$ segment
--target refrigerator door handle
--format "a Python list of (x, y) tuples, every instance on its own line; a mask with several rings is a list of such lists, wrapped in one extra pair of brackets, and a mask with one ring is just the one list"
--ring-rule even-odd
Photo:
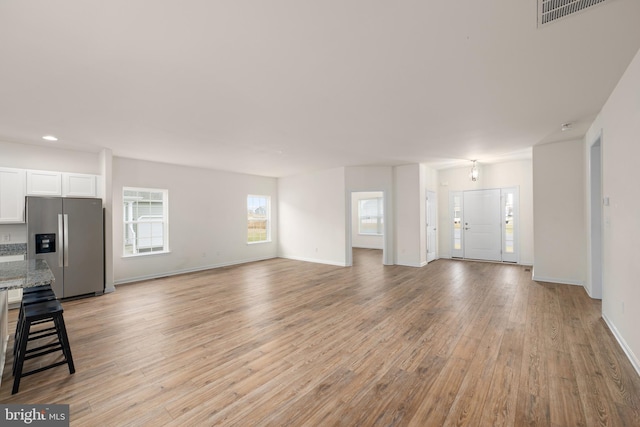
[(56, 240), (56, 250), (58, 253), (58, 266), (61, 267), (63, 266), (63, 252), (61, 246), (61, 241), (63, 234), (63, 216), (62, 214), (58, 214), (58, 237)]
[(64, 243), (63, 241), (64, 253), (64, 265), (65, 267), (69, 266), (69, 253), (68, 249), (69, 245), (69, 235), (68, 218), (68, 214), (64, 214), (64, 232), (63, 237)]

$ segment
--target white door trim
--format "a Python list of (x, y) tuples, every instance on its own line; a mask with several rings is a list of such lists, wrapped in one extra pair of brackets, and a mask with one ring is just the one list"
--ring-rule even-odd
[[(450, 248), (451, 258), (461, 258), (500, 262), (519, 263), (520, 246), (519, 241), (520, 222), (519, 213), (519, 186), (489, 189), (456, 191), (449, 191), (449, 204)], [(499, 197), (496, 202), (498, 208), (494, 208), (497, 222), (494, 237), (500, 240), (498, 253), (483, 257), (469, 252), (467, 241), (470, 236), (465, 235), (465, 225), (470, 217), (465, 216), (465, 198), (465, 194), (480, 191), (499, 191)], [(512, 252), (507, 249), (508, 238), (507, 233), (507, 210), (506, 201), (509, 194), (513, 194), (513, 208), (511, 221), (513, 228)], [(460, 210), (458, 218), (454, 217), (456, 204)], [(456, 250), (456, 241), (460, 246)]]

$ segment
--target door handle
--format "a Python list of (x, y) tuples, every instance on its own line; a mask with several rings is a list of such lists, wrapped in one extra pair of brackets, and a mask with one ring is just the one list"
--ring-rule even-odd
[(69, 243), (68, 238), (69, 240), (68, 223), (68, 214), (64, 214), (64, 240), (63, 244), (64, 250), (64, 265), (66, 268), (69, 264), (69, 260), (68, 247)]
[(62, 214), (58, 214), (58, 235), (56, 241), (56, 249), (58, 253), (58, 266), (61, 267), (63, 266), (63, 252), (61, 246), (61, 239), (63, 239), (63, 218)]

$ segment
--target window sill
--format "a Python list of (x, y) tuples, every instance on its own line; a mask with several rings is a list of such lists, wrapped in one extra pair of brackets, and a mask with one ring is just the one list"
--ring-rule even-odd
[(264, 240), (266, 241), (262, 241), (248, 242), (245, 244), (249, 245), (256, 245), (268, 243), (272, 243), (272, 241), (270, 240)]
[(370, 236), (379, 237), (383, 236), (383, 234), (369, 233), (358, 233), (359, 236)]
[(147, 252), (143, 253), (133, 254), (122, 255), (121, 257), (122, 259), (133, 258), (144, 257), (148, 256), (161, 255), (171, 254), (171, 251), (159, 251), (157, 252)]

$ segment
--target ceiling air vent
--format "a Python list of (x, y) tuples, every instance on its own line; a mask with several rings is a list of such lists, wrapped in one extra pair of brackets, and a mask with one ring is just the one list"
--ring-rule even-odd
[(610, 2), (612, 0), (538, 0), (538, 26), (541, 26), (581, 11), (590, 7), (598, 4)]

